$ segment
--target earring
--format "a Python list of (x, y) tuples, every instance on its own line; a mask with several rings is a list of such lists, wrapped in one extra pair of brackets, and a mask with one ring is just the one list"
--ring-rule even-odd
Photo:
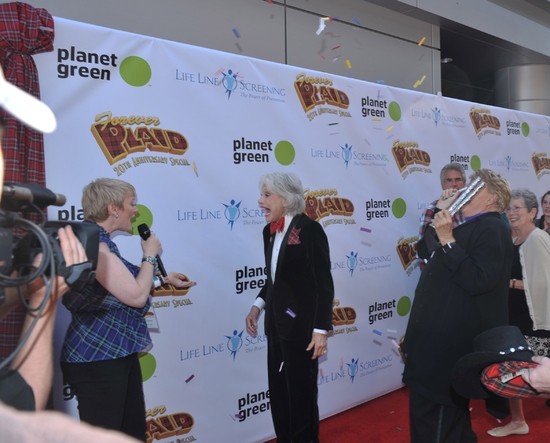
[(117, 218), (119, 218), (119, 214), (117, 212), (115, 215), (115, 218), (119, 219)]

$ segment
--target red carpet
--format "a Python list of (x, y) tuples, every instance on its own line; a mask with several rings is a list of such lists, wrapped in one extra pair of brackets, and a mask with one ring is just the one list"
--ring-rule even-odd
[[(323, 420), (320, 425), (320, 443), (409, 443), (408, 388), (403, 388)], [(473, 427), (478, 437), (478, 443), (516, 442), (521, 443), (541, 443), (550, 442), (550, 408), (545, 405), (546, 399), (537, 398), (524, 401), (524, 411), (527, 422), (530, 428), (529, 434), (524, 436), (511, 436), (500, 438), (491, 437), (485, 431), (501, 425), (497, 420), (486, 412), (484, 402), (476, 400), (471, 402)], [(275, 443), (275, 439), (266, 443)]]

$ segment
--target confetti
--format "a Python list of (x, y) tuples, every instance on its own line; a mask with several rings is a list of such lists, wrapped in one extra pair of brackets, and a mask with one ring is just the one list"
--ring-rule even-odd
[(321, 59), (324, 60), (325, 60), (325, 57), (322, 55), (320, 55)]
[(198, 177), (198, 172), (197, 167), (194, 161), (192, 164), (192, 166), (194, 171), (197, 177)]
[(280, 367), (279, 372), (281, 372), (284, 364), (284, 360), (283, 363), (282, 361)]
[(368, 247), (372, 247), (372, 244), (365, 242), (361, 242), (361, 244)]
[(340, 45), (336, 46), (331, 49), (333, 50), (337, 49), (341, 47)]
[(378, 122), (383, 121), (379, 118), (372, 118), (372, 121), (374, 121)]
[(375, 329), (374, 328), (373, 333), (374, 333), (381, 336), (382, 334), (383, 333), (379, 331)]
[(424, 76), (420, 79), (420, 84), (422, 84), (426, 77), (426, 75), (422, 75)]
[(357, 18), (353, 17), (353, 21), (357, 24), (361, 26), (361, 24)]
[(297, 317), (296, 316), (296, 314), (289, 308), (287, 308), (286, 313), (287, 314), (293, 318)]
[(337, 57), (333, 58), (332, 62), (334, 62), (338, 60), (341, 56), (335, 56)]
[(386, 129), (386, 133), (387, 132), (391, 131), (394, 127), (393, 125), (391, 126), (390, 127)]
[(373, 232), (372, 231), (372, 230), (367, 228), (361, 227), (360, 230), (361, 231), (369, 233)]
[(317, 31), (316, 32), (317, 35), (320, 35), (323, 30), (324, 30), (326, 26), (323, 18), (320, 18), (319, 21), (319, 27)]
[(399, 348), (399, 345), (398, 344), (395, 340), (391, 340), (391, 341), (396, 348)]
[(343, 368), (343, 357), (341, 357), (340, 360), (340, 370), (344, 369)]
[(348, 68), (349, 69), (353, 68), (352, 67), (351, 64), (349, 60), (346, 60), (346, 64)]
[(398, 427), (396, 427), (397, 430), (402, 431), (402, 428)]
[(397, 333), (397, 331), (396, 330), (388, 329), (387, 328), (387, 332), (393, 333)]
[(323, 369), (321, 368), (319, 369), (321, 377), (324, 377)]
[(422, 46), (423, 42), (424, 43), (426, 39), (426, 37), (424, 37), (419, 41), (418, 46)]
[(376, 345), (382, 346), (382, 343), (376, 340), (373, 340), (373, 343), (378, 344)]
[(237, 29), (235, 28), (233, 28), (233, 32), (237, 38), (240, 38), (240, 35)]
[(274, 0), (268, 0), (268, 4), (272, 4), (272, 1)]
[(194, 374), (193, 374), (186, 380), (184, 381), (187, 383), (188, 383), (194, 378)]
[(386, 82), (382, 79), (377, 80), (376, 82), (380, 83), (384, 83)]
[(390, 414), (394, 414), (394, 411), (391, 411)]
[(330, 123), (327, 125), (331, 126), (338, 125), (337, 121), (336, 123)]
[(396, 356), (400, 357), (400, 355), (396, 350), (392, 348), (392, 350)]

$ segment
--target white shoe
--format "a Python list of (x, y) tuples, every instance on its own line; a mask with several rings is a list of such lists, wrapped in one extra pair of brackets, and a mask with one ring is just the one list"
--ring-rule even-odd
[(487, 431), (488, 434), (495, 437), (505, 437), (509, 435), (525, 435), (529, 433), (529, 425), (525, 424), (517, 428), (510, 430), (506, 430), (504, 426), (491, 429)]

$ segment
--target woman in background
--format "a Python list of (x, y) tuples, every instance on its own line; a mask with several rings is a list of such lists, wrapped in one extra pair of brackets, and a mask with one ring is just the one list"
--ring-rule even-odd
[(71, 387), (77, 399), (80, 419), (93, 425), (120, 431), (146, 442), (145, 404), (138, 352), (146, 350), (152, 345), (145, 318), (150, 306), (150, 295), (153, 285), (170, 284), (178, 288), (188, 288), (195, 283), (185, 280), (182, 274), (169, 272), (166, 278), (156, 277), (157, 257), (162, 245), (153, 232), (147, 240), (141, 240), (143, 255), (140, 268), (122, 257), (110, 236), (116, 231), (128, 232), (132, 230), (132, 220), (137, 213), (135, 188), (129, 183), (117, 179), (100, 178), (87, 185), (83, 190), (82, 204), (86, 222), (99, 225), (100, 237), (96, 279), (79, 291), (71, 290), (63, 296), (63, 303), (73, 315), (66, 335), (61, 354), (61, 365), (64, 379)]
[[(530, 190), (522, 188), (512, 191), (512, 197), (506, 213), (511, 226), (514, 246), (508, 302), (510, 324), (519, 327), (536, 356), (547, 356), (550, 344), (550, 274), (546, 269), (550, 260), (550, 237), (544, 232), (536, 227), (534, 222), (538, 211), (538, 204), (536, 196)], [(509, 435), (525, 435), (530, 431), (525, 419), (521, 399), (510, 399), (511, 421), (504, 426), (489, 430), (488, 434), (497, 437), (503, 437)]]
[(548, 191), (541, 197), (541, 206), (543, 214), (540, 219), (536, 220), (536, 226), (550, 234), (550, 191)]

